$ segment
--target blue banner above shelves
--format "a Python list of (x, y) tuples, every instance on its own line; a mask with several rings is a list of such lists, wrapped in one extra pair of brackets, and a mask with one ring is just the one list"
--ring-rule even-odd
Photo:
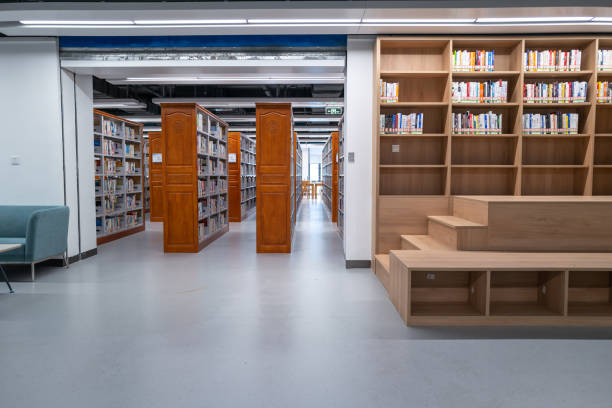
[(343, 35), (246, 35), (242, 36), (143, 36), (107, 37), (88, 36), (84, 37), (60, 37), (60, 48), (96, 48), (100, 49), (143, 48), (218, 48), (275, 47), (289, 47), (346, 48), (347, 36)]

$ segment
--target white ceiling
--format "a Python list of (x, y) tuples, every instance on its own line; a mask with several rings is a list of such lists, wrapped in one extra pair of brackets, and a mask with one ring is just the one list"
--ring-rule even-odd
[[(612, 17), (612, 5), (610, 1), (582, 1), (585, 5), (598, 3), (599, 7), (564, 6), (569, 2), (561, 0), (545, 2), (541, 1), (523, 2), (524, 7), (507, 7), (505, 2), (490, 3), (501, 7), (469, 7), (488, 3), (469, 1), (394, 2), (366, 2), (362, 1), (346, 2), (243, 2), (167, 3), (20, 3), (0, 4), (0, 32), (13, 36), (26, 35), (59, 36), (76, 35), (80, 36), (181, 35), (300, 34), (394, 34), (501, 33), (612, 32), (612, 23), (596, 23), (533, 25), (461, 24), (447, 26), (422, 24), (407, 26), (381, 23), (373, 24), (350, 23), (346, 24), (226, 24), (211, 26), (191, 25), (187, 26), (173, 25), (158, 27), (147, 25), (127, 25), (112, 27), (30, 27), (19, 24), (19, 20), (119, 20), (240, 19), (350, 19), (361, 21), (372, 19), (396, 20), (401, 19), (453, 19), (493, 17), (560, 17), (575, 16)], [(402, 4), (402, 8), (384, 8), (390, 4)], [(547, 3), (549, 7), (542, 7), (541, 3)]]

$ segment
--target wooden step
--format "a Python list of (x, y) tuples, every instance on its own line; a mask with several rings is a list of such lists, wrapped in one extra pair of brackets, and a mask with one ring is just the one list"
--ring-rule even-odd
[(454, 249), (428, 235), (402, 235), (401, 237), (402, 249), (411, 250), (452, 250)]
[(375, 273), (379, 278), (381, 282), (387, 291), (389, 291), (390, 279), (390, 258), (388, 254), (378, 254), (374, 256), (376, 260), (375, 267)]
[(485, 250), (487, 245), (487, 226), (485, 225), (454, 216), (428, 216), (428, 235), (443, 244), (455, 250)]
[(484, 225), (488, 225), (489, 207), (489, 201), (480, 200), (469, 196), (454, 196), (451, 201), (452, 209), (452, 215), (458, 217), (477, 223)]

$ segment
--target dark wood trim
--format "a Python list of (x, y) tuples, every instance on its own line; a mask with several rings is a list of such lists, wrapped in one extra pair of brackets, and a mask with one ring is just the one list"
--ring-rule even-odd
[(371, 268), (371, 261), (369, 260), (346, 260), (345, 263), (345, 269), (362, 268)]
[(106, 112), (96, 109), (94, 109), (94, 114), (98, 114), (101, 115), (117, 120), (124, 122), (133, 126), (137, 126), (141, 128), (143, 128), (144, 125), (141, 123), (134, 122), (127, 120), (122, 117), (110, 114)]
[(145, 225), (140, 226), (132, 228), (132, 229), (121, 231), (117, 233), (97, 238), (97, 245), (101, 245), (117, 239), (119, 239), (145, 230)]

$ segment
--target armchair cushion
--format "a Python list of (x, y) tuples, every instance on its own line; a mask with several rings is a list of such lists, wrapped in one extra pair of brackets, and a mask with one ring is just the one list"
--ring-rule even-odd
[(0, 253), (0, 262), (25, 262), (25, 244), (26, 240), (22, 237), (0, 237), (0, 244), (22, 244), (21, 247), (9, 252)]

